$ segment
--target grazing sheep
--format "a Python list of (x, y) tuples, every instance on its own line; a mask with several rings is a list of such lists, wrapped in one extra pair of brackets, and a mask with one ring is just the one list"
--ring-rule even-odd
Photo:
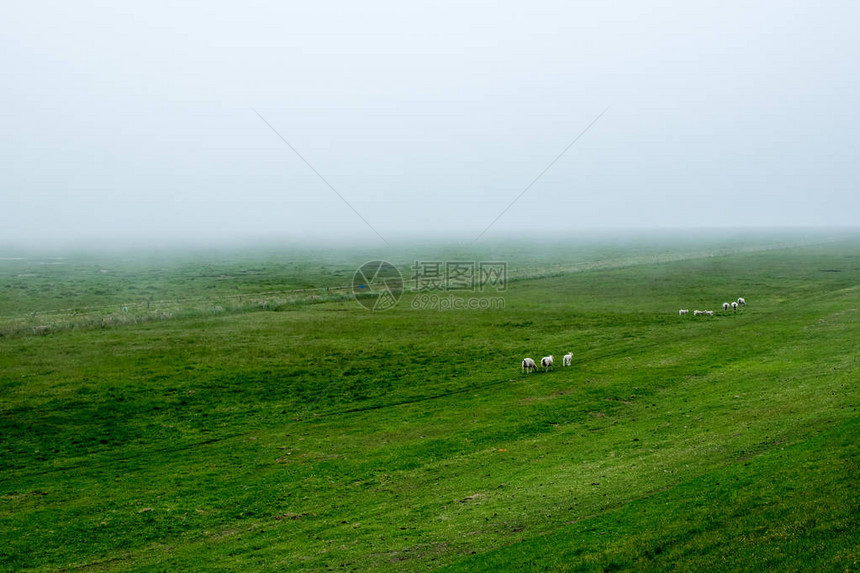
[(527, 357), (522, 360), (522, 370), (524, 373), (528, 373), (532, 371), (537, 371), (537, 366), (535, 362), (532, 358)]
[(694, 310), (694, 316), (699, 316), (705, 314), (705, 311), (703, 311), (696, 309), (698, 310)]
[(571, 366), (572, 360), (573, 355), (572, 352), (568, 352), (567, 354), (563, 356), (563, 366)]
[(744, 298), (743, 297), (739, 297), (737, 301), (738, 304), (741, 305), (746, 305), (746, 302)]
[(550, 368), (553, 368), (553, 355), (549, 355), (551, 356), (544, 357), (542, 358), (540, 363), (542, 368), (544, 368), (546, 373)]
[(689, 309), (682, 309), (678, 311), (680, 316), (686, 315), (689, 313)]
[(730, 303), (726, 302), (725, 301), (722, 305), (723, 310), (727, 312), (730, 307)]
[(738, 303), (736, 302), (732, 302), (731, 304), (733, 311), (736, 311), (738, 307)]
[(714, 311), (708, 310), (703, 312), (709, 316), (714, 316)]

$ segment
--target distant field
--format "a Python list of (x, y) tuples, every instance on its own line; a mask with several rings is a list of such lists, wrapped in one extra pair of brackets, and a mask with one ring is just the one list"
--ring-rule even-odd
[(383, 258), (398, 266), (407, 283), (414, 274), (412, 268), (416, 261), (505, 261), (508, 281), (558, 276), (571, 273), (770, 250), (832, 241), (835, 235), (817, 232), (805, 235), (751, 234), (729, 237), (719, 234), (697, 236), (644, 234), (602, 238), (584, 237), (578, 241), (514, 242), (474, 246), (448, 245), (414, 246), (380, 251), (364, 249), (315, 250), (306, 248), (285, 248), (148, 252), (144, 251), (50, 253), (0, 249), (0, 337), (79, 328), (98, 328), (174, 318), (204, 317), (217, 314), (277, 309), (282, 306), (299, 303), (352, 300), (350, 284), (357, 268), (366, 261)]
[[(457, 570), (852, 571), (860, 568), (860, 429), (857, 350), (860, 337), (860, 236), (644, 238), (480, 247), (413, 247), (386, 254), (408, 281), (413, 260), (505, 260), (509, 278), (502, 309), (444, 311), (413, 309), (418, 294), (407, 292), (395, 308), (373, 313), (359, 306), (346, 289), (358, 264), (380, 256), (371, 252), (250, 251), (134, 255), (10, 253), (0, 260), (0, 570)], [(522, 375), (520, 359), (555, 354), (555, 371)], [(714, 317), (678, 317), (679, 308), (716, 310)], [(749, 305), (725, 314), (719, 305), (742, 295)], [(561, 368), (561, 354), (574, 352), (573, 367)], [(452, 297), (490, 296), (486, 293), (454, 292)]]

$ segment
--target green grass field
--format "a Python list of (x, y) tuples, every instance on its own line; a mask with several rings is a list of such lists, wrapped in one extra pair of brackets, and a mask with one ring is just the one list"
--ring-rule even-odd
[[(860, 429), (857, 350), (860, 339), (860, 237), (844, 235), (826, 240), (711, 237), (677, 246), (669, 239), (485, 247), (479, 251), (437, 247), (428, 256), (416, 248), (389, 255), (407, 277), (413, 260), (506, 260), (510, 274), (503, 307), (484, 310), (415, 310), (410, 292), (390, 311), (369, 313), (341, 289), (371, 253), (243, 252), (161, 256), (80, 254), (52, 260), (30, 254), (0, 260), (0, 570), (294, 570), (855, 571), (860, 570)], [(555, 371), (523, 375), (520, 360), (555, 354)], [(742, 295), (749, 302), (736, 313), (723, 313), (719, 305)], [(678, 317), (679, 308), (716, 310), (714, 317)], [(565, 351), (574, 353), (573, 367), (560, 366)]]

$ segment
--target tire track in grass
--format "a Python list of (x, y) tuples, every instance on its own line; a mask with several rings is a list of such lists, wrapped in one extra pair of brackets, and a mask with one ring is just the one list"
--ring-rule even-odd
[[(168, 446), (143, 450), (133, 455), (105, 460), (92, 460), (78, 463), (71, 465), (27, 472), (19, 477), (44, 475), (74, 470), (86, 467), (95, 468), (122, 463), (131, 462), (142, 457), (154, 454), (175, 453), (239, 438), (243, 438), (256, 433), (256, 429), (245, 432), (238, 433), (175, 446)], [(475, 391), (484, 390), (510, 382), (507, 380), (491, 382), (477, 386), (471, 386), (430, 396), (424, 396), (413, 399), (390, 403), (373, 405), (359, 408), (354, 408), (322, 414), (314, 414), (312, 420), (323, 419), (415, 404)], [(298, 417), (281, 429), (286, 429), (305, 420)], [(6, 472), (12, 472), (26, 469), (26, 466), (8, 467)]]

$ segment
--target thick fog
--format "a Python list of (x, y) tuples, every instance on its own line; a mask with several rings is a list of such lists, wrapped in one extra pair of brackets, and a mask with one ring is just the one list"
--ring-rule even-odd
[(342, 241), (372, 245), (419, 239), (450, 238), (466, 241), (609, 229), (857, 226), (860, 209), (860, 112), (859, 4), (848, 2), (553, 2), (524, 4), (520, 2), (213, 2), (181, 3), (11, 3), (0, 18), (0, 245), (226, 244), (259, 240)]

